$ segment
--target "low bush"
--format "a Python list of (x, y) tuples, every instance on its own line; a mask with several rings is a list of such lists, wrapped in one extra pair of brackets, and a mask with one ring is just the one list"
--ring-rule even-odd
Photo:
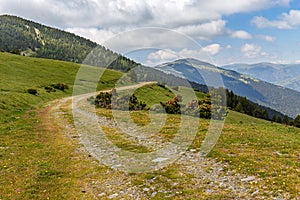
[(59, 90), (64, 91), (70, 88), (69, 87), (67, 84), (61, 83), (57, 83), (55, 84), (51, 84), (51, 88), (52, 87), (55, 89)]
[(56, 89), (50, 86), (47, 86), (43, 89), (47, 90), (45, 91), (49, 93), (52, 92), (56, 92)]
[(28, 93), (33, 95), (37, 95), (38, 93), (37, 89), (33, 89), (31, 88), (27, 90)]

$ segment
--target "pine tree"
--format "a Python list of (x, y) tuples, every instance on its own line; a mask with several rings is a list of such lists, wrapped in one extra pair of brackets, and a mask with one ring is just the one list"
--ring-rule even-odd
[(284, 115), (282, 122), (283, 120), (283, 124), (288, 125), (289, 123), (289, 119), (287, 115)]
[(276, 122), (278, 123), (282, 123), (282, 118), (279, 116), (276, 117)]
[(298, 127), (299, 129), (300, 127), (300, 115), (298, 115), (294, 120), (294, 126)]

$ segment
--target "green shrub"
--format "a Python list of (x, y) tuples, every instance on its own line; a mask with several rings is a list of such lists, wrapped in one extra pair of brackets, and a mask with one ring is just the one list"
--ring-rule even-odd
[(59, 90), (64, 91), (70, 88), (69, 87), (69, 86), (63, 83), (57, 83), (55, 84), (51, 84), (52, 87)]
[(52, 92), (56, 92), (56, 88), (55, 90), (54, 88), (50, 86), (47, 86), (43, 89), (47, 90), (45, 91), (49, 93)]
[(39, 92), (35, 89), (30, 88), (30, 89), (27, 90), (28, 93), (33, 95), (37, 95), (38, 93)]
[(129, 109), (130, 111), (137, 110), (144, 110), (146, 107), (147, 106), (145, 102), (139, 101), (135, 95), (134, 94), (130, 96), (131, 95), (127, 95), (120, 97), (119, 98), (115, 91), (113, 91), (114, 95), (114, 97), (112, 100), (112, 93), (105, 92), (100, 92), (96, 97), (96, 98), (91, 97), (87, 99), (90, 102), (98, 107), (111, 109), (111, 108), (119, 110), (127, 110)]

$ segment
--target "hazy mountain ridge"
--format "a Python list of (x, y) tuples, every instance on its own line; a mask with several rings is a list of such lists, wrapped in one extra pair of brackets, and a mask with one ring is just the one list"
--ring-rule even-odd
[[(155, 68), (165, 72), (169, 74), (173, 74), (197, 83), (202, 84), (207, 84), (210, 86), (218, 87), (224, 84), (225, 88), (231, 90), (236, 94), (240, 96), (245, 96), (250, 100), (263, 106), (269, 107), (283, 113), (293, 117), (297, 116), (300, 112), (298, 106), (300, 103), (300, 93), (296, 91), (262, 81), (239, 73), (231, 70), (227, 70), (204, 62), (198, 61), (194, 59), (183, 59), (172, 62), (156, 66)], [(214, 83), (213, 77), (221, 77), (223, 83), (219, 83), (220, 78), (216, 78), (216, 82)], [(202, 77), (212, 77), (207, 81)]]
[(238, 72), (244, 74), (257, 78), (261, 80), (285, 87), (299, 91), (300, 91), (300, 64), (283, 64), (263, 63), (259, 63), (255, 64), (237, 64), (227, 65), (222, 68), (233, 70)]

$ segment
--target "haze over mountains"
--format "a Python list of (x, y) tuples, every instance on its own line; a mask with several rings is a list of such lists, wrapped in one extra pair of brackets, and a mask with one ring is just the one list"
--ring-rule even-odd
[[(47, 58), (82, 63), (88, 55), (93, 56), (88, 64), (96, 66), (105, 67), (109, 64), (112, 69), (128, 72), (132, 68), (141, 65), (129, 59), (91, 41), (67, 32), (49, 27), (14, 16), (0, 16), (0, 50), (26, 56)], [(278, 86), (243, 75), (234, 71), (222, 69), (211, 64), (192, 59), (185, 59), (160, 65), (155, 68), (166, 73), (188, 79), (189, 81), (216, 87), (223, 86), (222, 81), (227, 89), (231, 90), (237, 95), (246, 97), (250, 100), (261, 105), (274, 109), (288, 115), (293, 118), (300, 113), (298, 105), (300, 104), (300, 93), (293, 90)], [(294, 84), (296, 87), (298, 78), (293, 79), (289, 79), (291, 75), (300, 74), (291, 67), (283, 68), (287, 74), (284, 78), (284, 80), (290, 80), (288, 85)], [(281, 80), (275, 72), (269, 79), (273, 82)], [(262, 73), (268, 74), (275, 67), (269, 66), (268, 70)], [(203, 77), (211, 77), (204, 81)], [(220, 78), (214, 80), (217, 75)], [(236, 65), (237, 70), (241, 68)], [(258, 68), (257, 73), (262, 69)]]
[(233, 70), (243, 74), (251, 76), (261, 80), (285, 87), (299, 91), (300, 91), (300, 64), (283, 64), (263, 63), (259, 63), (255, 64), (235, 64), (223, 66), (223, 68)]

